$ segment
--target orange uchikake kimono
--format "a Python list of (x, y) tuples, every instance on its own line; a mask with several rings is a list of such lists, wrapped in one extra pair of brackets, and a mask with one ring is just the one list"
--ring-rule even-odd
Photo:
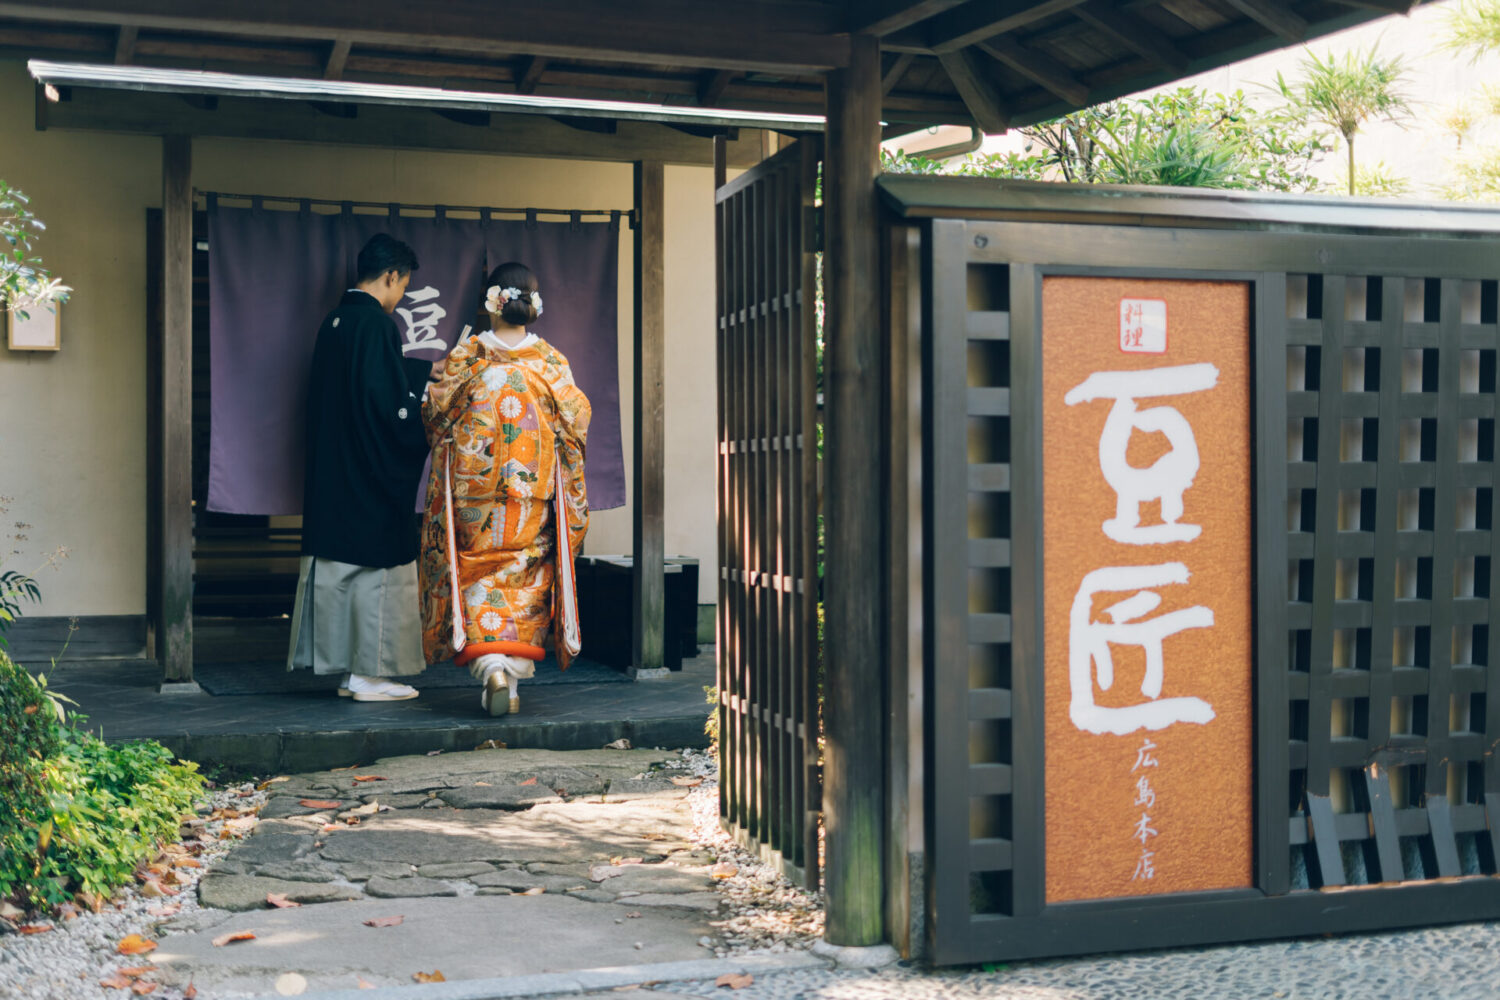
[(584, 451), (591, 409), (564, 356), (538, 337), (511, 351), (490, 334), (460, 342), (446, 360), (441, 379), (431, 385), (422, 410), (432, 454), (420, 560), (424, 654), (429, 663), (451, 658), (460, 665), (489, 652), (541, 660), (546, 629), (555, 624), (557, 657), (564, 669), (580, 648), (572, 559), (587, 530), (588, 512), (584, 476)]

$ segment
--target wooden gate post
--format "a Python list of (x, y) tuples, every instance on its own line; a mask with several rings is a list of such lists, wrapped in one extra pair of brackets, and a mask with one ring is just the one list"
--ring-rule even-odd
[(634, 587), (632, 665), (635, 670), (661, 668), (664, 663), (665, 626), (664, 565), (664, 391), (663, 387), (665, 318), (664, 273), (664, 167), (661, 162), (634, 163), (634, 397), (633, 420), (633, 567)]
[(835, 945), (868, 946), (884, 942), (883, 899), (886, 651), (883, 639), (885, 556), (883, 437), (885, 395), (875, 181), (879, 167), (881, 84), (879, 47), (875, 36), (855, 35), (848, 69), (830, 72), (827, 79), (827, 147), (824, 165), (825, 247), (825, 539), (824, 812), (826, 847), (827, 940)]
[(193, 196), (191, 176), (191, 137), (181, 135), (163, 136), (162, 181), (162, 338), (160, 347), (158, 477), (150, 486), (149, 502), (158, 505), (159, 529), (156, 533), (158, 578), (154, 581), (155, 651), (163, 668), (163, 691), (198, 691), (193, 679), (192, 562), (193, 529), (191, 462), (192, 392), (192, 240)]

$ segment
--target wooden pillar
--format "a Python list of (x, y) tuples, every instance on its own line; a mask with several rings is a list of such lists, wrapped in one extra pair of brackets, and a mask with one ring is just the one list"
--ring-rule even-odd
[(632, 663), (635, 670), (658, 669), (664, 665), (665, 617), (664, 572), (664, 370), (665, 305), (664, 284), (664, 168), (661, 162), (634, 163), (634, 306), (633, 533), (634, 615)]
[(879, 167), (881, 84), (879, 46), (873, 35), (855, 35), (849, 68), (830, 72), (827, 79), (827, 144), (824, 164), (825, 280), (825, 551), (824, 816), (826, 843), (827, 940), (835, 945), (866, 946), (884, 942), (885, 737), (886, 659), (883, 625), (886, 590), (884, 506), (887, 492), (883, 450), (886, 403), (875, 182)]
[(155, 650), (163, 668), (163, 691), (198, 690), (193, 682), (191, 437), (192, 417), (192, 235), (193, 204), (190, 137), (177, 135), (163, 137), (162, 182), (162, 268), (159, 391), (160, 421), (156, 446), (159, 459), (156, 481), (151, 484), (151, 500), (159, 506), (156, 563), (159, 570), (153, 604), (155, 611)]

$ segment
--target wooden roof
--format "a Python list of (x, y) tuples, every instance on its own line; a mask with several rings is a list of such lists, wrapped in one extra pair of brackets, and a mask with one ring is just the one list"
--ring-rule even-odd
[(468, 90), (797, 114), (822, 113), (824, 73), (847, 64), (851, 32), (869, 32), (881, 37), (885, 91), (883, 116), (895, 132), (932, 124), (977, 124), (990, 133), (1034, 122), (1409, 8), (1414, 0), (692, 0), (551, 0), (517, 5), (480, 0), (259, 0), (249, 3), (214, 0), (0, 0), (0, 55), (378, 83), (417, 84)]

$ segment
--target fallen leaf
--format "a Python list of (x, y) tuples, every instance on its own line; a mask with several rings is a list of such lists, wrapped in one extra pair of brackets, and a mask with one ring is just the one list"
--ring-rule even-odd
[(373, 801), (365, 805), (344, 811), (339, 814), (339, 818), (346, 818), (352, 816), (365, 816), (375, 814), (379, 809), (378, 802)]
[(66, 920), (71, 921), (81, 915), (81, 911), (79, 907), (72, 903), (64, 903), (59, 906), (59, 914)]
[(143, 954), (154, 950), (158, 947), (157, 942), (144, 938), (138, 934), (131, 934), (119, 942), (116, 949), (118, 953), (128, 955)]
[(476, 750), (497, 749), (506, 749), (507, 745), (505, 742), (497, 739), (490, 739), (482, 742), (475, 747)]
[(184, 1000), (194, 1000), (197, 996), (197, 992), (195, 984), (190, 979), (190, 983), (183, 994)]
[(435, 750), (431, 750), (426, 753), (427, 756), (436, 756), (441, 754), (444, 752), (440, 749)]
[(417, 983), (428, 983), (447, 982), (441, 971), (435, 970), (430, 973), (418, 972), (413, 974), (412, 977)]
[(183, 857), (174, 860), (174, 866), (180, 868), (193, 868), (195, 869), (203, 867), (200, 861), (191, 857)]
[(117, 970), (118, 974), (133, 979), (138, 979), (157, 970), (156, 967), (151, 965), (143, 965), (145, 966), (130, 967)]
[(315, 809), (338, 809), (343, 803), (336, 800), (327, 800), (301, 799), (298, 804), (304, 807)]
[(545, 888), (540, 886), (537, 886), (526, 889), (520, 895), (531, 896), (537, 896), (545, 893)]
[(632, 744), (628, 738), (622, 738), (615, 741), (605, 744), (604, 749), (628, 750), (632, 749)]
[(377, 928), (396, 926), (400, 925), (404, 919), (404, 915), (394, 915), (396, 916), (381, 917), (363, 921), (365, 926)]
[(321, 832), (327, 833), (336, 831), (343, 828), (343, 824), (337, 824), (329, 823), (327, 824), (323, 824), (321, 828)]
[(713, 866), (710, 873), (713, 878), (722, 880), (731, 878), (738, 874), (738, 867), (729, 863), (718, 863)]
[(354, 776), (353, 781), (358, 783), (389, 780), (385, 777), (376, 775), (361, 775), (359, 776)]
[(231, 943), (249, 940), (253, 940), (257, 937), (253, 931), (239, 931), (225, 934), (213, 939), (211, 944), (215, 947), (221, 947)]
[(159, 987), (155, 982), (137, 981), (131, 985), (131, 992), (137, 995), (143, 996), (152, 993)]
[(341, 771), (352, 770), (356, 769), (361, 765), (355, 764), (357, 765), (350, 765), (345, 767), (331, 768), (330, 771)]
[(112, 989), (128, 989), (132, 984), (132, 980), (117, 972), (99, 981), (101, 987)]
[(715, 982), (715, 987), (727, 987), (733, 990), (739, 990), (752, 984), (754, 980), (753, 976), (748, 974), (740, 974), (726, 973), (718, 978)]
[(255, 790), (251, 789), (243, 790), (238, 793), (238, 797), (243, 798), (247, 798), (252, 796), (255, 794)]
[(54, 930), (54, 925), (48, 924), (26, 924), (17, 926), (17, 931), (24, 935), (32, 935), (46, 933), (50, 932)]
[(630, 919), (636, 919), (641, 917), (643, 915), (638, 911), (633, 911), (626, 914), (626, 917)]
[(269, 779), (261, 783), (257, 787), (258, 790), (266, 790), (272, 785), (289, 781), (289, 777), (285, 776), (278, 776)]
[(484, 781), (477, 781), (473, 783), (475, 787), (492, 787), (492, 783)]
[(297, 908), (303, 905), (298, 902), (289, 900), (285, 894), (268, 893), (266, 899), (269, 904), (276, 908)]
[(360, 825), (361, 819), (357, 816), (349, 816), (344, 821), (347, 826)]
[(181, 908), (180, 902), (166, 905), (152, 907), (147, 910), (148, 915), (160, 917), (171, 916), (177, 914)]
[(669, 836), (661, 833), (653, 832), (643, 833), (641, 838), (648, 841), (665, 841), (670, 839)]
[(691, 777), (678, 776), (674, 776), (669, 779), (674, 786), (683, 787), (695, 787), (701, 785), (704, 779)]
[(357, 989), (377, 989), (378, 987), (374, 984), (366, 980), (362, 977), (357, 976)]
[(534, 776), (518, 783), (521, 786), (530, 786), (538, 784), (538, 778)]

